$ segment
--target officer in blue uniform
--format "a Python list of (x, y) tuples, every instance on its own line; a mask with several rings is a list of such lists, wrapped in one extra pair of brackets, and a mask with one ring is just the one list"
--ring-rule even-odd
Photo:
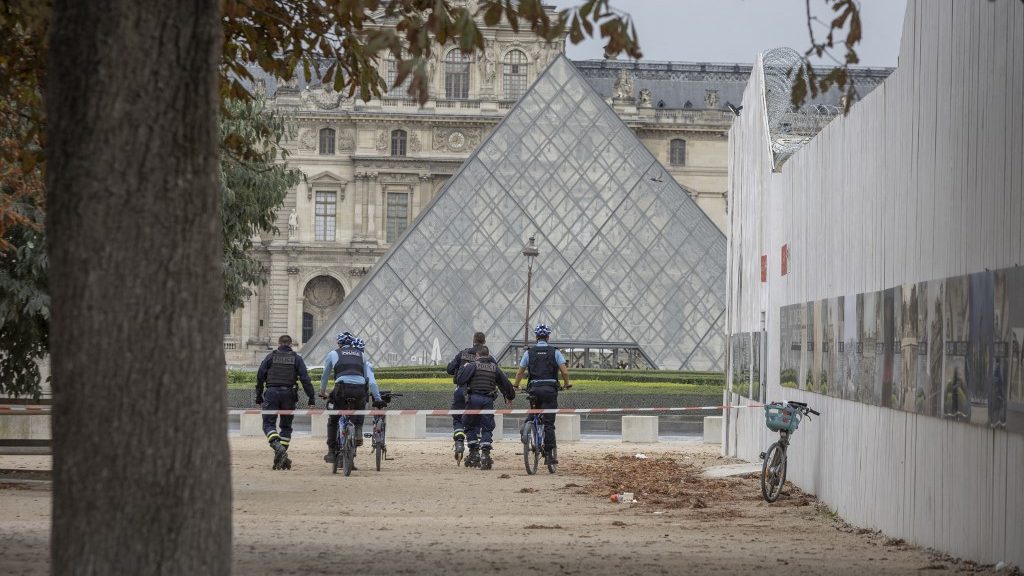
[[(348, 332), (343, 332), (337, 336), (338, 348), (330, 352), (324, 362), (323, 374), (321, 379), (320, 394), (321, 398), (330, 398), (328, 409), (365, 409), (368, 393), (374, 398), (373, 407), (382, 409), (387, 405), (382, 401), (372, 368), (372, 364), (364, 357), (365, 343)], [(338, 449), (338, 432), (340, 416), (328, 416), (327, 438), (328, 452), (323, 459), (328, 462), (333, 462)], [(365, 416), (359, 415), (350, 417), (355, 427), (355, 436), (357, 447), (363, 444), (363, 427)], [(328, 396), (327, 389), (329, 380), (335, 385)]]
[[(493, 410), (499, 387), (507, 402), (511, 402), (515, 396), (515, 392), (508, 378), (499, 367), (486, 346), (480, 346), (475, 361), (467, 364), (460, 369), (456, 381), (460, 389), (465, 389), (467, 394), (466, 409)], [(466, 467), (478, 466), (483, 470), (491, 469), (493, 461), (491, 455), (493, 432), (495, 428), (494, 414), (472, 415), (468, 414), (463, 417), (470, 453), (465, 462)]]
[[(473, 338), (473, 346), (459, 352), (447, 366), (446, 372), (453, 377), (453, 381), (456, 385), (451, 406), (451, 410), (461, 410), (465, 408), (465, 390), (461, 389), (456, 381), (459, 370), (466, 365), (475, 361), (479, 351), (485, 344), (485, 334), (481, 332), (475, 332)], [(462, 415), (452, 415), (454, 448), (456, 460), (460, 458), (464, 450), (464, 443), (466, 436), (464, 429)]]
[[(531, 408), (554, 409), (558, 407), (557, 401), (559, 388), (558, 375), (561, 373), (564, 389), (571, 388), (568, 371), (564, 357), (558, 349), (548, 344), (548, 339), (552, 331), (550, 327), (543, 323), (535, 326), (536, 344), (524, 352), (515, 380), (514, 387), (518, 389), (525, 372), (529, 370), (527, 392), (531, 398)], [(544, 425), (544, 454), (546, 463), (557, 464), (555, 429), (555, 414), (542, 414), (541, 419)]]
[[(292, 339), (287, 334), (279, 337), (279, 347), (265, 357), (257, 372), (256, 403), (262, 405), (263, 410), (295, 410), (298, 399), (296, 380), (300, 381), (307, 396), (309, 406), (315, 406), (315, 394), (303, 358), (291, 349)], [(293, 415), (263, 415), (263, 429), (270, 445), (275, 453), (273, 469), (291, 469), (291, 460), (286, 456), (292, 432)], [(278, 417), (280, 421), (280, 432), (277, 427)]]

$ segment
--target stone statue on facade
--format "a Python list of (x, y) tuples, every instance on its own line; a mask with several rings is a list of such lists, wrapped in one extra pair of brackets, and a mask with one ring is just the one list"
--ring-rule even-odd
[(296, 240), (299, 226), (298, 221), (297, 212), (295, 208), (292, 208), (288, 218), (288, 223), (289, 241)]
[(642, 107), (648, 108), (652, 107), (651, 98), (651, 91), (647, 88), (642, 88), (639, 93), (639, 106)]
[(613, 87), (613, 100), (622, 101), (633, 101), (634, 97), (633, 92), (633, 85), (632, 80), (628, 73), (625, 69), (620, 69)]
[(719, 108), (719, 97), (718, 90), (711, 89), (707, 89), (705, 96), (705, 104), (707, 109), (715, 109)]
[(481, 60), (485, 88), (493, 88), (493, 83), (496, 77), (497, 52), (493, 46), (483, 53)]

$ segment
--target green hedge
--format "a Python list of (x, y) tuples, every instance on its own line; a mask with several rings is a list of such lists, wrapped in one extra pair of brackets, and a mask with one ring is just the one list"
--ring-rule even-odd
[[(580, 383), (600, 382), (608, 384), (604, 386), (587, 386), (592, 391), (606, 391), (614, 389), (655, 388), (661, 391), (670, 390), (676, 385), (682, 390), (720, 391), (726, 382), (722, 373), (665, 371), (646, 371), (570, 369), (572, 381)], [(431, 388), (446, 389), (451, 386), (451, 378), (442, 368), (432, 367), (406, 367), (384, 368), (375, 370), (376, 379), (384, 386), (394, 387), (400, 385), (425, 385), (429, 384)], [(227, 374), (228, 388), (249, 388), (255, 386), (255, 371), (229, 370)], [(322, 369), (309, 370), (315, 386), (319, 385)], [(514, 377), (515, 371), (509, 368), (504, 368), (510, 379)]]

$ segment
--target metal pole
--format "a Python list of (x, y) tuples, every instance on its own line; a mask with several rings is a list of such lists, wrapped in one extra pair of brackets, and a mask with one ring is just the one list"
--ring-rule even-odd
[(530, 258), (528, 264), (528, 284), (527, 289), (526, 312), (526, 320), (524, 326), (524, 350), (529, 347), (529, 335), (530, 301), (532, 278), (532, 258)]

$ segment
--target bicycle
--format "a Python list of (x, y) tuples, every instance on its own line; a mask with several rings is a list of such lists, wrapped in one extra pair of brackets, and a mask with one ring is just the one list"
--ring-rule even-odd
[(806, 403), (791, 401), (784, 404), (779, 402), (770, 403), (764, 406), (766, 422), (769, 429), (780, 434), (780, 440), (770, 445), (767, 451), (760, 454), (762, 460), (761, 485), (762, 494), (767, 503), (772, 503), (779, 497), (786, 479), (787, 465), (787, 450), (791, 436), (798, 428), (801, 421), (805, 416), (809, 421), (811, 414), (818, 416), (820, 413), (809, 408)]
[[(338, 434), (338, 450), (332, 464), (332, 473), (336, 474), (340, 465), (342, 469), (345, 477), (350, 476), (353, 467), (357, 449), (354, 424), (348, 416), (344, 415), (340, 415), (339, 419)], [(359, 408), (355, 406), (355, 398), (349, 397), (342, 398), (343, 407), (338, 408), (345, 410), (354, 410)]]
[[(521, 440), (523, 444), (523, 450), (524, 464), (528, 475), (536, 474), (540, 458), (543, 453), (544, 439), (544, 427), (540, 413), (533, 413), (528, 415), (521, 430)], [(553, 447), (551, 453), (551, 458), (545, 455), (545, 464), (549, 472), (555, 474), (558, 465), (553, 462), (557, 460), (557, 447)], [(535, 396), (528, 395), (529, 404), (531, 409), (537, 409), (537, 400)], [(566, 390), (564, 386), (560, 386), (559, 391)]]
[[(387, 456), (386, 435), (386, 415), (375, 415), (373, 418), (373, 427), (371, 433), (365, 433), (363, 437), (371, 439), (371, 446), (375, 454), (376, 471), (380, 472), (382, 460), (390, 460)], [(393, 398), (402, 396), (402, 394), (395, 394), (390, 391), (381, 391), (380, 395), (385, 406), (391, 402)]]

